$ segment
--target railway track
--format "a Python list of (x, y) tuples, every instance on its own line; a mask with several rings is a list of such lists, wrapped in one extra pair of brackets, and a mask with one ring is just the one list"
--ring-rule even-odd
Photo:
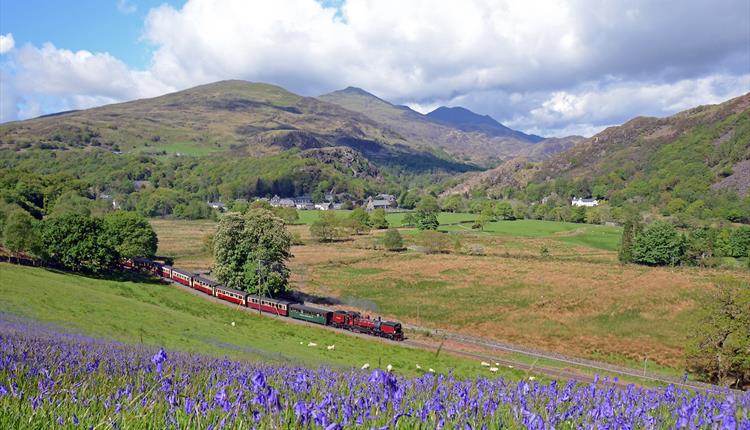
[[(486, 362), (556, 379), (572, 380), (589, 383), (597, 382), (596, 374), (591, 374), (592, 371), (601, 372), (614, 376), (626, 377), (627, 381), (610, 379), (610, 382), (622, 387), (635, 383), (639, 380), (667, 384), (694, 390), (707, 391), (725, 390), (725, 387), (661, 375), (590, 360), (576, 358), (532, 349), (481, 338), (473, 337), (457, 333), (401, 323), (404, 328), (413, 331), (428, 333), (434, 338), (442, 341), (440, 345), (407, 338), (399, 343), (411, 348), (438, 351)], [(378, 337), (339, 329), (263, 312), (261, 315), (291, 323), (326, 329), (338, 333), (342, 333), (368, 340), (389, 343), (393, 341)], [(257, 311), (210, 296), (181, 284), (171, 281), (170, 283), (184, 291), (214, 302), (246, 312), (259, 314)], [(533, 358), (546, 360), (561, 364), (562, 367), (534, 364), (501, 356), (509, 353), (519, 353)], [(315, 304), (309, 304), (324, 310), (334, 310)], [(444, 341), (450, 341), (450, 345), (446, 345)], [(492, 354), (494, 350), (499, 354)]]

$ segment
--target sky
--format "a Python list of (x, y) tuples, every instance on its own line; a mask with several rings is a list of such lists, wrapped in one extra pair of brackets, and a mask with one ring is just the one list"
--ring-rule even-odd
[(750, 0), (327, 0), (78, 0), (72, 3), (53, 0), (0, 0), (0, 123), (51, 113), (158, 95), (224, 79), (239, 79), (276, 84), (302, 95), (314, 96), (349, 86), (360, 87), (394, 103), (407, 105), (424, 113), (442, 105), (463, 106), (481, 114), (488, 114), (509, 127), (545, 136), (589, 135), (637, 116), (665, 116), (702, 104), (717, 103), (750, 92)]

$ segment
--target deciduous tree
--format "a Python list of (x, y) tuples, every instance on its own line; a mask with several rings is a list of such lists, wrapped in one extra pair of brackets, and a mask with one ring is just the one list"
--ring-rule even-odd
[(687, 351), (688, 368), (705, 380), (715, 383), (724, 384), (741, 389), (750, 387), (750, 316), (750, 286), (736, 283), (725, 283), (719, 285), (712, 298), (707, 300), (702, 300), (702, 318), (689, 344)]
[(398, 230), (396, 229), (389, 228), (385, 233), (383, 237), (383, 245), (386, 250), (391, 251), (398, 251), (403, 249), (403, 240)]
[(147, 219), (134, 212), (122, 211), (117, 211), (106, 215), (103, 220), (106, 235), (121, 258), (144, 257), (153, 257), (157, 251), (158, 240), (157, 235)]
[(42, 244), (46, 253), (51, 260), (59, 263), (72, 270), (81, 271), (101, 272), (112, 266), (118, 261), (119, 257), (106, 233), (102, 220), (78, 214), (70, 213), (45, 219), (42, 228)]
[(285, 291), (288, 286), (289, 271), (286, 264), (291, 255), (290, 251), (292, 238), (283, 221), (271, 212), (263, 209), (254, 209), (248, 211), (245, 215), (229, 214), (221, 219), (214, 240), (214, 251), (215, 261), (214, 272), (218, 280), (230, 287), (257, 294), (272, 295)]
[(15, 254), (23, 252), (37, 254), (39, 250), (39, 237), (36, 224), (36, 220), (27, 212), (19, 208), (9, 213), (4, 224), (3, 238), (3, 242), (5, 246), (10, 252)]
[(375, 209), (370, 216), (370, 223), (372, 228), (377, 229), (386, 229), (390, 226), (386, 218), (386, 213), (384, 209)]
[(675, 228), (671, 223), (664, 221), (657, 221), (644, 229), (635, 239), (632, 253), (634, 262), (650, 265), (673, 265), (678, 263), (682, 259), (684, 248), (684, 244), (682, 238)]

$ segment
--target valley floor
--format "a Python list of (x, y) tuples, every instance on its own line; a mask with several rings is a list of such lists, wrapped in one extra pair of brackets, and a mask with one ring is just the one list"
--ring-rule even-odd
[[(718, 282), (750, 282), (750, 274), (742, 271), (688, 268), (654, 268), (619, 264), (616, 260), (618, 228), (537, 221), (504, 221), (490, 224), (484, 232), (462, 231), (464, 224), (445, 224), (440, 229), (453, 231), (463, 244), (482, 246), (485, 255), (477, 256), (449, 254), (430, 255), (409, 251), (395, 254), (372, 248), (380, 231), (337, 243), (321, 244), (311, 239), (306, 225), (291, 226), (303, 239), (306, 245), (293, 247), (293, 288), (319, 301), (333, 303), (336, 307), (357, 309), (421, 326), (448, 330), (576, 356), (681, 375), (683, 364), (683, 348), (695, 321), (697, 306)], [(160, 239), (159, 253), (176, 257), (176, 265), (192, 269), (208, 269), (212, 258), (201, 248), (203, 237), (214, 229), (214, 223), (165, 220), (153, 220)], [(408, 245), (412, 231), (403, 228), (402, 233)], [(540, 255), (540, 247), (548, 248), (548, 256)]]

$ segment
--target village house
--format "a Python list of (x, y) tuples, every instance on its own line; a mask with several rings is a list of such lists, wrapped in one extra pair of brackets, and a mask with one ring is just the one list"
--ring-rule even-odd
[(378, 199), (374, 199), (371, 195), (367, 200), (365, 204), (366, 211), (373, 211), (377, 209), (388, 209), (396, 206), (395, 198), (394, 200)]
[(293, 199), (287, 198), (281, 198), (277, 195), (275, 195), (269, 200), (269, 204), (273, 207), (290, 207), (292, 208), (296, 207), (295, 201)]
[(310, 210), (315, 209), (311, 196), (307, 195), (302, 195), (304, 196), (300, 196), (292, 198), (294, 202), (297, 209), (306, 210)]
[(571, 205), (574, 206), (593, 207), (598, 206), (598, 201), (597, 199), (589, 198), (579, 198), (573, 197), (572, 202), (571, 200)]

